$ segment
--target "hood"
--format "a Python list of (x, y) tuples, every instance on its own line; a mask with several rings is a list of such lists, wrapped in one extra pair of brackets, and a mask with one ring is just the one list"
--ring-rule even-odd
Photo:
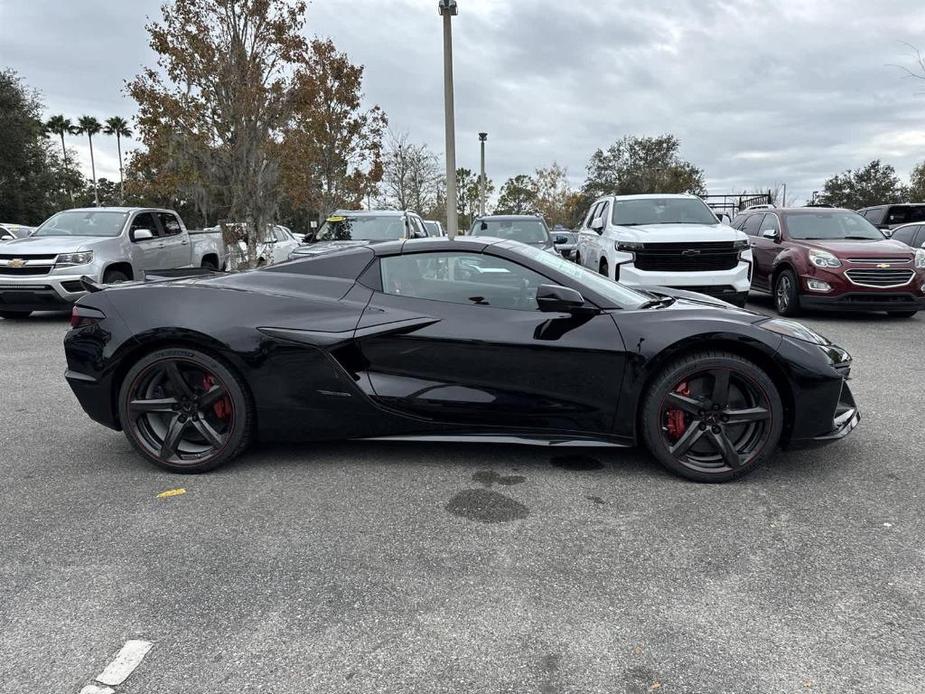
[(807, 246), (825, 250), (841, 258), (854, 257), (890, 257), (895, 256), (899, 259), (907, 260), (915, 250), (899, 241), (886, 239), (878, 240), (842, 240), (813, 240), (799, 241)]
[(660, 296), (668, 296), (678, 300), (672, 307), (677, 309), (710, 307), (715, 308), (725, 309), (736, 315), (741, 319), (751, 323), (768, 318), (764, 314), (741, 308), (717, 298), (681, 289), (657, 286), (644, 288), (647, 292)]
[(695, 242), (726, 241), (730, 242), (747, 238), (743, 233), (724, 224), (652, 224), (650, 225), (627, 226), (619, 227), (621, 240), (653, 243), (686, 241)]
[(371, 245), (377, 243), (381, 243), (385, 241), (356, 240), (345, 240), (341, 241), (324, 241), (301, 245), (292, 251), (291, 257), (307, 257), (329, 253), (345, 249)]
[(91, 250), (98, 246), (109, 244), (118, 239), (118, 237), (81, 237), (60, 236), (56, 237), (31, 237), (13, 240), (3, 244), (4, 253), (20, 253), (26, 255), (70, 253)]

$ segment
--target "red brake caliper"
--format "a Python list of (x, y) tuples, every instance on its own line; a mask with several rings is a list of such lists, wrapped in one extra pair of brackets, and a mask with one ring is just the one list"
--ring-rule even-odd
[[(676, 441), (684, 434), (687, 426), (684, 413), (681, 409), (675, 408), (669, 408), (667, 412), (667, 430), (670, 437)], [(679, 394), (685, 396), (690, 396), (690, 391), (687, 382), (683, 382), (674, 390)]]
[[(231, 404), (227, 395), (216, 402), (213, 406), (213, 411), (218, 419), (223, 420), (227, 420), (231, 413)], [(206, 392), (214, 386), (214, 378), (209, 374), (204, 374), (202, 380), (202, 387)]]

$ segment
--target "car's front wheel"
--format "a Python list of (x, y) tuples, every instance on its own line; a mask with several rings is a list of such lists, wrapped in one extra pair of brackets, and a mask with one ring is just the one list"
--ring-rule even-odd
[(776, 311), (782, 316), (795, 316), (799, 314), (800, 310), (800, 301), (798, 280), (792, 271), (788, 270), (783, 270), (777, 277), (774, 288), (774, 299)]
[(121, 424), (127, 437), (136, 450), (153, 463), (174, 472), (194, 473), (207, 471), (233, 459), (248, 446), (253, 426), (253, 407), (244, 384), (236, 374), (216, 359), (195, 349), (161, 349), (146, 356), (131, 368), (121, 386), (118, 405)]
[(701, 352), (677, 360), (663, 370), (645, 396), (641, 416), (641, 427), (644, 440), (652, 454), (668, 469), (689, 479), (702, 482), (724, 482), (748, 473), (773, 454), (778, 446), (783, 428), (783, 408), (781, 398), (772, 380), (759, 366), (737, 355), (723, 352)]

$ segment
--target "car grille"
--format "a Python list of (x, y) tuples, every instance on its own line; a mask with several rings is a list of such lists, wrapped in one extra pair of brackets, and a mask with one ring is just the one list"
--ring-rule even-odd
[(859, 286), (882, 287), (897, 287), (906, 285), (910, 282), (914, 274), (913, 270), (909, 269), (889, 269), (871, 268), (869, 269), (850, 269), (845, 272), (850, 281)]
[(45, 260), (53, 261), (58, 256), (55, 254), (24, 255), (11, 254), (7, 253), (5, 254), (0, 254), (0, 261), (8, 261), (14, 259), (19, 259), (28, 261)]
[(0, 266), (0, 275), (15, 276), (26, 276), (45, 275), (49, 273), (53, 266), (47, 265), (49, 266), (30, 266), (16, 267)]
[(643, 248), (635, 252), (634, 264), (637, 269), (647, 271), (687, 272), (727, 270), (735, 268), (739, 261), (739, 253), (731, 242), (706, 242), (702, 243), (652, 243), (643, 244)]
[(899, 258), (895, 257), (889, 258), (881, 258), (848, 258), (848, 262), (859, 264), (879, 264), (902, 265), (910, 263), (912, 259), (911, 257), (905, 257)]

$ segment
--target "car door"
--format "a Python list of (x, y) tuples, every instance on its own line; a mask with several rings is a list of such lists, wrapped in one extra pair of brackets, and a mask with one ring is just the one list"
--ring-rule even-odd
[(536, 287), (551, 283), (545, 276), (507, 259), (483, 253), (451, 251), (432, 251), (381, 257), (371, 285), (375, 292), (357, 327), (357, 343), (366, 369), (357, 382), (379, 404), (409, 416), (476, 429), (558, 430), (606, 433), (612, 429), (625, 361), (620, 333), (609, 313), (578, 315), (541, 312), (536, 303)]
[[(129, 230), (129, 238), (133, 241), (135, 252), (135, 266), (146, 271), (169, 268), (167, 253), (160, 225), (152, 211), (141, 211), (135, 213), (130, 223)], [(145, 239), (136, 237), (136, 231), (145, 230), (150, 232), (153, 237)]]
[[(773, 213), (762, 214), (758, 213), (748, 218), (743, 226), (743, 232), (747, 234), (752, 245), (752, 253), (755, 266), (753, 274), (753, 283), (758, 289), (770, 290), (770, 282), (773, 274), (774, 262), (780, 250), (781, 227), (779, 217)], [(776, 234), (776, 238), (769, 238), (765, 236), (766, 232)]]
[(579, 231), (578, 252), (580, 264), (593, 269), (597, 268), (598, 259), (599, 232), (591, 228), (592, 221), (598, 218), (598, 213), (604, 201), (597, 201), (591, 207), (585, 218)]
[(156, 214), (161, 227), (164, 258), (164, 264), (160, 268), (177, 268), (188, 267), (191, 263), (191, 248), (189, 235), (185, 231), (179, 218), (171, 212), (161, 211)]

